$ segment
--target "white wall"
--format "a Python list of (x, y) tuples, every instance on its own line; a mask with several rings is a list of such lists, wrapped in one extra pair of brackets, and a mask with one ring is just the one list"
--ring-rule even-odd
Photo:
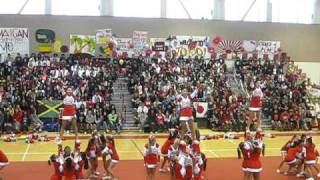
[(314, 82), (318, 84), (320, 84), (320, 63), (314, 62), (295, 62), (296, 66), (297, 64), (299, 68), (303, 70), (301, 71), (304, 73), (306, 73), (307, 77), (309, 77), (310, 78), (312, 82)]

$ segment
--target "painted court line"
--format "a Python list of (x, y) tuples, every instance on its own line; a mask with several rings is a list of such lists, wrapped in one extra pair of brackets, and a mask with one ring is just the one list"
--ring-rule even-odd
[(217, 157), (221, 157), (212, 150), (210, 151), (208, 152), (211, 152), (214, 156), (215, 157), (219, 158)]
[(30, 148), (30, 142), (27, 146), (22, 158), (22, 161), (25, 161), (26, 155), (27, 155)]

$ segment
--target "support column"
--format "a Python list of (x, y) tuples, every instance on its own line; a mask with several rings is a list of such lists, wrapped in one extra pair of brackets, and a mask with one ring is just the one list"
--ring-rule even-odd
[(213, 16), (212, 18), (214, 19), (218, 19), (223, 20), (225, 19), (225, 0), (212, 0), (214, 1)]
[(45, 15), (51, 15), (52, 13), (52, 0), (45, 0)]
[(314, 6), (313, 21), (313, 23), (320, 24), (320, 0), (316, 0)]
[(113, 16), (113, 2), (115, 1), (111, 0), (100, 0), (100, 15), (103, 16)]
[(266, 15), (267, 19), (266, 17), (267, 22), (272, 22), (272, 4), (271, 0), (267, 0), (267, 17)]
[(160, 9), (161, 7), (160, 11), (161, 15), (160, 13), (160, 18), (167, 18), (167, 0), (161, 0)]

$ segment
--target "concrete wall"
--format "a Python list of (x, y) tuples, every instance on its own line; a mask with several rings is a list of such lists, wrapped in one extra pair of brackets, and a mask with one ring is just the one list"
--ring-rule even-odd
[(48, 28), (54, 30), (57, 36), (64, 38), (66, 44), (68, 44), (69, 34), (77, 34), (94, 35), (95, 29), (106, 28), (110, 28), (120, 37), (131, 37), (134, 30), (141, 30), (148, 31), (151, 37), (166, 37), (170, 34), (179, 35), (207, 35), (211, 36), (220, 35), (226, 39), (235, 40), (280, 40), (282, 47), (295, 61), (320, 62), (320, 52), (318, 48), (320, 47), (320, 25), (285, 24), (275, 23), (236, 22), (226, 21), (202, 20), (167, 19), (132, 18), (110, 17), (84, 17), (62, 16), (56, 16), (0, 15), (0, 27), (28, 27), (32, 34), (32, 40), (30, 45), (31, 51), (35, 51), (37, 44), (34, 39), (34, 34), (37, 29), (42, 28)]

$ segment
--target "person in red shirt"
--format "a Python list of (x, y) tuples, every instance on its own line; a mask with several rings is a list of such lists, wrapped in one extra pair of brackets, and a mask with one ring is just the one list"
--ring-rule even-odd
[(58, 167), (60, 167), (60, 163), (56, 160), (57, 158), (55, 154), (53, 154), (52, 156), (51, 154), (49, 161), (48, 159), (48, 164), (51, 165), (53, 165), (54, 169), (54, 173), (55, 174), (51, 175), (50, 180), (62, 180), (62, 174), (61, 170), (63, 170)]
[(283, 131), (284, 130), (288, 130), (289, 128), (289, 118), (290, 116), (288, 112), (287, 111), (286, 109), (285, 111), (281, 113), (280, 118), (282, 126)]
[(63, 180), (76, 180), (75, 171), (75, 163), (73, 162), (73, 158), (70, 156), (65, 158), (65, 162), (63, 166), (63, 173), (64, 177)]
[(168, 159), (168, 151), (171, 146), (172, 145), (173, 145), (178, 135), (178, 130), (174, 129), (169, 129), (169, 135), (167, 139), (164, 143), (161, 148), (161, 153), (164, 158), (162, 162), (161, 166), (159, 170), (161, 172), (165, 172), (165, 171), (164, 167)]
[(165, 117), (164, 114), (163, 114), (161, 109), (159, 109), (157, 114), (156, 115), (156, 120), (158, 127), (158, 131), (162, 132), (163, 131), (165, 127), (164, 126)]
[(148, 139), (148, 143), (144, 146), (144, 154), (143, 152), (144, 158), (144, 162), (147, 172), (147, 180), (155, 180), (155, 175), (156, 169), (160, 160), (160, 151), (159, 146), (156, 141), (156, 137), (152, 135), (150, 135)]
[(85, 179), (85, 173), (84, 175), (83, 170), (87, 170), (89, 167), (88, 160), (86, 154), (86, 153), (81, 152), (83, 153), (80, 153), (78, 157), (75, 157), (75, 175), (77, 180), (80, 179)]
[(320, 177), (319, 169), (316, 167), (316, 163), (318, 156), (319, 158), (319, 153), (316, 148), (316, 146), (313, 142), (312, 137), (310, 137), (306, 139), (306, 143), (304, 146), (303, 151), (305, 159), (304, 166), (305, 164), (305, 170), (307, 178), (313, 178), (312, 172), (312, 168), (315, 168), (317, 171), (317, 176)]
[(238, 159), (241, 159), (241, 157), (243, 158), (242, 165), (242, 170), (244, 173), (243, 179), (246, 180), (250, 179), (250, 175), (248, 171), (248, 164), (251, 152), (251, 145), (252, 137), (250, 132), (248, 131), (246, 131), (244, 135), (244, 142), (241, 142), (238, 147), (237, 152), (238, 150)]
[[(9, 161), (7, 157), (3, 151), (1, 149), (0, 152), (0, 170), (9, 165)], [(0, 173), (0, 179), (4, 179), (2, 175)]]
[[(302, 152), (303, 142), (304, 141), (299, 140), (297, 141), (295, 141), (288, 149), (287, 154), (284, 160), (288, 165), (289, 167), (289, 169), (282, 174), (287, 175), (288, 175), (290, 171), (294, 168), (298, 168), (297, 169), (296, 173), (300, 172), (302, 164), (302, 163), (296, 156), (300, 153)], [(277, 170), (278, 173), (280, 173), (280, 167), (281, 169), (280, 165)]]
[(17, 105), (15, 109), (13, 114), (13, 118), (15, 126), (16, 131), (20, 131), (24, 116), (25, 116), (25, 112), (21, 109), (19, 105)]

